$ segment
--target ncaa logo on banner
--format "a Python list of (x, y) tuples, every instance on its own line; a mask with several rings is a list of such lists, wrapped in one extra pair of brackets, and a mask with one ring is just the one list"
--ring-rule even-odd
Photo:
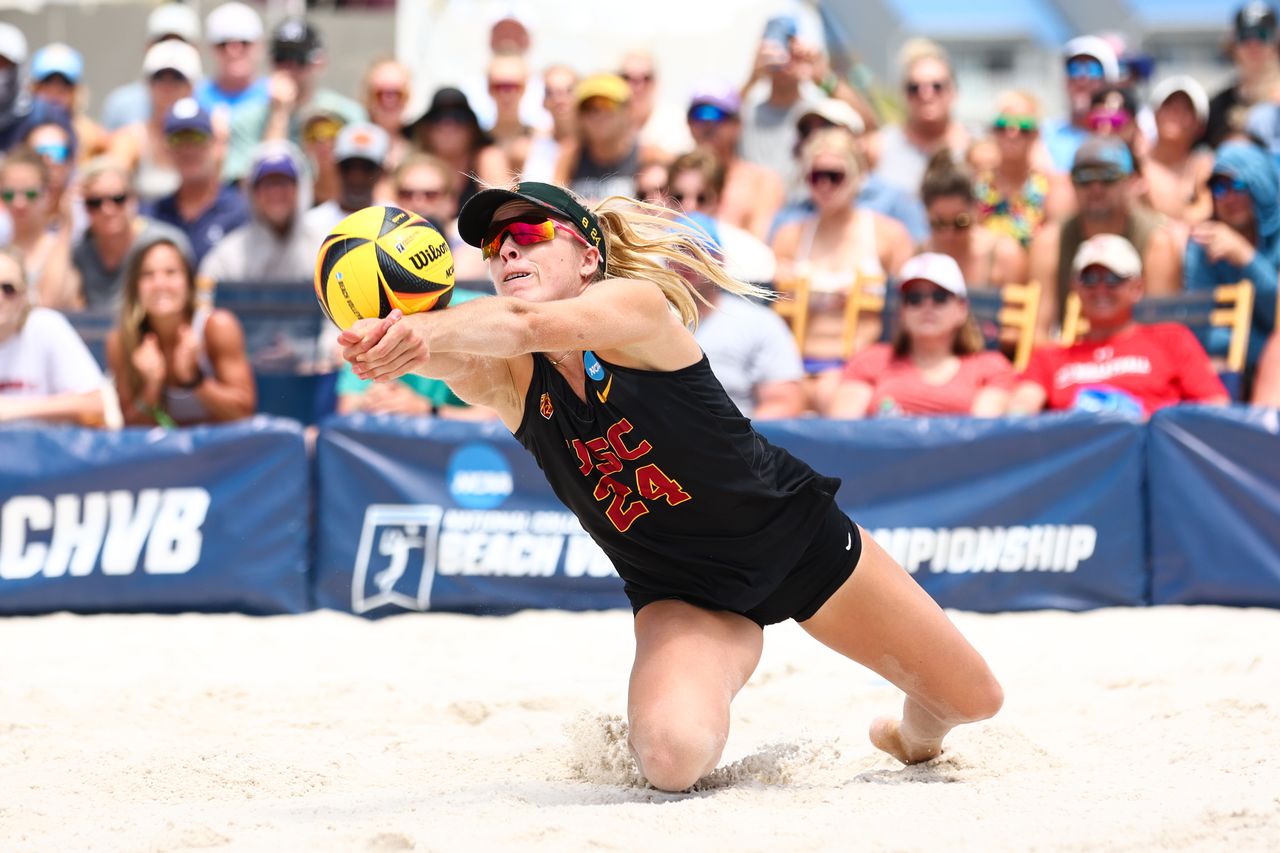
[(437, 545), (444, 508), (431, 505), (374, 504), (367, 507), (358, 544), (352, 580), (352, 612), (360, 614), (385, 606), (395, 606), (408, 610), (429, 610), (431, 591), (436, 572)]
[(446, 480), (450, 495), (459, 506), (469, 509), (493, 509), (498, 507), (514, 492), (514, 478), (509, 464), (503, 454), (489, 444), (481, 442), (473, 442), (460, 447), (451, 457), (446, 470)]

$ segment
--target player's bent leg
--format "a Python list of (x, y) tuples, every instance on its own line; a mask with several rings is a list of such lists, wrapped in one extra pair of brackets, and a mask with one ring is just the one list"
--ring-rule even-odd
[(630, 679), (628, 710), (631, 750), (643, 775), (654, 787), (668, 791), (683, 791), (716, 767), (728, 736), (730, 702), (753, 673), (762, 652), (763, 632), (757, 624), (737, 614), (706, 610), (680, 601), (662, 600), (643, 607), (635, 618), (636, 656)]
[(822, 643), (877, 672), (906, 693), (902, 719), (882, 718), (872, 723), (872, 743), (907, 764), (926, 760), (939, 754), (944, 736), (958, 724), (986, 719), (997, 713), (1003, 702), (1003, 690), (985, 662), (933, 600), (864, 530), (862, 555), (853, 574), (813, 617), (799, 624)]

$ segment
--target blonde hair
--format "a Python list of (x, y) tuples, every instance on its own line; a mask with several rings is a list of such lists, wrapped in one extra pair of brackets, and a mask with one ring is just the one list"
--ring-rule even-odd
[(698, 315), (696, 299), (706, 301), (673, 266), (683, 267), (730, 293), (753, 298), (772, 298), (772, 291), (728, 276), (722, 263), (707, 250), (707, 237), (693, 226), (682, 221), (670, 219), (668, 209), (623, 196), (611, 196), (592, 209), (600, 222), (605, 241), (606, 268), (598, 272), (595, 281), (606, 277), (643, 279), (656, 284), (687, 326), (696, 328)]
[(168, 237), (156, 237), (132, 248), (128, 260), (121, 302), (119, 337), (126, 383), (135, 394), (141, 392), (143, 380), (133, 362), (133, 354), (140, 345), (149, 327), (147, 315), (139, 300), (139, 285), (143, 261), (157, 246), (166, 245), (174, 249), (180, 257), (186, 274), (188, 285), (184, 311), (188, 321), (194, 316), (196, 304), (195, 272), (192, 261), (184, 247)]
[(1033, 117), (1039, 120), (1041, 116), (1041, 106), (1039, 98), (1033, 93), (1028, 90), (1005, 90), (998, 95), (996, 101), (997, 111), (1001, 113), (1015, 111), (1010, 109), (1012, 104), (1017, 104), (1026, 109), (1016, 110), (1017, 114)]
[(948, 76), (954, 78), (954, 73), (950, 57), (945, 48), (935, 41), (921, 37), (917, 37), (906, 40), (900, 49), (898, 55), (898, 65), (905, 80), (908, 76), (912, 67), (918, 62), (928, 59), (936, 60), (947, 68)]

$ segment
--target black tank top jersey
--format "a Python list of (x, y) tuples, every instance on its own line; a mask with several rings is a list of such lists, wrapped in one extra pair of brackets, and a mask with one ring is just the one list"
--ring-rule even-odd
[(757, 433), (732, 402), (712, 372), (705, 354), (698, 363), (673, 372), (652, 372), (610, 365), (587, 352), (583, 357), (587, 373), (585, 404), (549, 361), (537, 354), (517, 440), (533, 454), (557, 496), (576, 516), (613, 563), (630, 593), (679, 598), (739, 612), (753, 609), (783, 581), (808, 546), (841, 481), (825, 477)]

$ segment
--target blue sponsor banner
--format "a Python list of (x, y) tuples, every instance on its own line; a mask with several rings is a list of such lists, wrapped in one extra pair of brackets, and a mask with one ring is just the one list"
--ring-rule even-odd
[(796, 421), (762, 425), (761, 432), (826, 474), (843, 478), (837, 498), (839, 505), (896, 557), (942, 606), (987, 612), (1049, 608), (1073, 610), (1144, 603), (1148, 592), (1144, 535), (1144, 429), (1140, 423), (1088, 414), (1067, 413), (1015, 420), (982, 420), (963, 418), (883, 419), (853, 422)]
[(234, 610), (251, 613), (297, 612), (308, 609), (307, 575), (310, 495), (306, 449), (299, 424), (261, 417), (236, 424), (174, 431), (134, 429), (114, 433), (70, 428), (0, 429), (0, 613), (135, 611), (158, 612)]
[(480, 424), (357, 414), (327, 421), (315, 447), (318, 495), (315, 600), (319, 606), (374, 616), (425, 610), (501, 613), (533, 607), (579, 610), (626, 606), (622, 585), (608, 560), (553, 494), (533, 459), (500, 424)]
[(1152, 419), (1149, 438), (1150, 524), (1154, 602), (1280, 606), (1280, 410), (1243, 407), (1187, 407), (1163, 410)]

